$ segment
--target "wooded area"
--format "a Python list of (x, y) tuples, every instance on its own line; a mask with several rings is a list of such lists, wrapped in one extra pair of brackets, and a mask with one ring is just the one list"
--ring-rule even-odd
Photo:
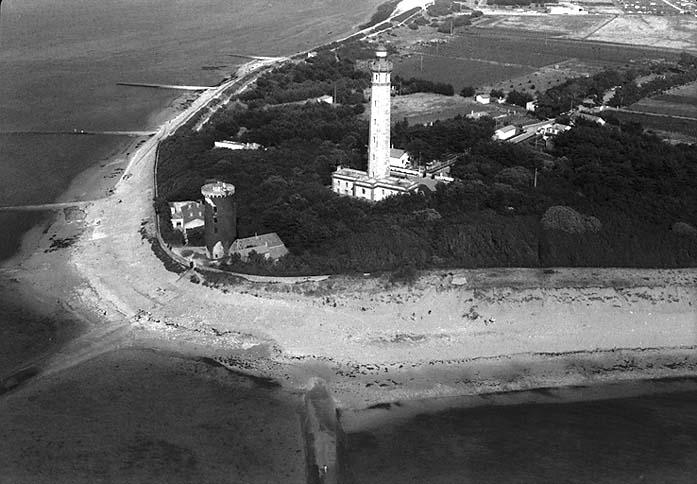
[[(238, 196), (239, 236), (276, 231), (292, 253), (275, 264), (254, 257), (248, 264), (234, 259), (227, 265), (233, 270), (272, 274), (302, 274), (387, 271), (402, 268), (516, 266), (602, 266), (667, 267), (694, 266), (697, 262), (697, 236), (688, 230), (675, 230), (676, 222), (697, 227), (697, 147), (668, 144), (632, 125), (580, 126), (556, 138), (551, 153), (538, 152), (529, 147), (491, 141), (494, 124), (485, 118), (477, 121), (459, 117), (425, 126), (398, 122), (393, 127), (392, 142), (423, 162), (458, 155), (452, 174), (459, 179), (448, 185), (439, 185), (436, 191), (391, 198), (376, 204), (336, 195), (329, 189), (331, 173), (337, 165), (366, 169), (368, 127), (355, 104), (332, 105), (313, 103), (272, 106), (284, 92), (316, 92), (329, 81), (345, 84), (348, 97), (368, 82), (350, 59), (326, 57), (284, 67), (271, 74), (239, 103), (219, 112), (205, 130), (195, 134), (185, 127), (161, 144), (158, 179), (160, 197), (156, 204), (164, 226), (169, 222), (166, 201), (200, 199), (199, 187), (212, 178), (235, 184)], [(266, 150), (240, 151), (212, 149), (214, 141), (222, 138), (261, 143)], [(567, 215), (592, 222), (569, 231), (574, 222), (553, 222)], [(551, 223), (540, 223), (546, 212)]]

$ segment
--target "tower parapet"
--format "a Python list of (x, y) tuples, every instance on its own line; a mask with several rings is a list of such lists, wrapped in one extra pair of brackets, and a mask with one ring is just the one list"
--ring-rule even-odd
[(204, 185), (201, 189), (205, 204), (204, 213), (204, 239), (209, 259), (219, 259), (228, 255), (230, 247), (236, 238), (236, 211), (235, 188), (232, 184), (218, 181)]
[(390, 116), (391, 94), (391, 74), (393, 65), (387, 58), (387, 50), (381, 45), (377, 50), (375, 59), (370, 63), (372, 79), (371, 87), (369, 147), (368, 154), (368, 174), (371, 178), (382, 179), (390, 176), (389, 156), (390, 148)]

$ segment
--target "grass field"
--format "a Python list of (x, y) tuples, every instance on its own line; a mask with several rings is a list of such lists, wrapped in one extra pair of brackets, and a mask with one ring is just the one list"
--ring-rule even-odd
[(693, 118), (697, 118), (697, 83), (692, 83), (685, 86), (681, 86), (673, 89), (664, 94), (641, 100), (629, 107), (630, 110), (675, 116), (680, 116)]
[[(484, 105), (474, 102), (472, 98), (465, 98), (456, 95), (452, 97), (429, 93), (417, 93), (409, 95), (392, 97), (391, 114), (393, 123), (405, 119), (411, 124), (419, 124), (451, 118), (460, 115), (466, 115), (472, 112), (487, 112), (492, 117), (497, 118), (501, 124), (523, 124), (536, 121), (523, 108), (495, 103)], [(369, 118), (369, 112), (365, 111), (364, 117)]]
[(599, 15), (587, 15), (579, 16), (557, 15), (519, 16), (512, 15), (508, 16), (494, 16), (487, 18), (477, 26), (488, 28), (498, 28), (522, 30), (526, 30), (573, 38), (582, 38), (591, 33), (600, 27), (612, 17)]
[[(395, 73), (403, 77), (418, 77), (452, 84), (456, 90), (469, 85), (485, 90), (493, 88), (508, 90), (512, 89), (529, 91), (544, 90), (564, 82), (567, 78), (593, 74), (605, 68), (623, 66), (632, 62), (658, 58), (677, 58), (677, 54), (637, 47), (570, 40), (565, 38), (551, 37), (539, 32), (528, 32), (506, 29), (477, 27), (468, 29), (451, 36), (433, 33), (430, 28), (422, 28), (416, 32), (404, 29), (397, 30), (397, 36), (389, 39), (405, 54), (395, 59)], [(437, 44), (429, 42), (432, 37), (445, 42)]]
[(660, 132), (669, 132), (680, 133), (690, 138), (693, 142), (697, 141), (697, 121), (693, 120), (674, 118), (663, 116), (657, 116), (649, 114), (635, 113), (630, 113), (617, 111), (612, 114), (622, 121), (629, 122), (639, 122), (644, 128)]
[(457, 92), (465, 86), (479, 86), (508, 79), (533, 72), (533, 69), (521, 66), (514, 66), (446, 57), (424, 54), (422, 63), (419, 54), (394, 60), (394, 73), (405, 78), (415, 77), (428, 79), (438, 82), (451, 83)]
[(697, 19), (687, 16), (624, 15), (617, 16), (601, 15), (572, 16), (560, 15), (519, 16), (507, 15), (486, 18), (476, 26), (483, 30), (503, 30), (534, 33), (540, 35), (563, 37), (569, 39), (597, 41), (622, 44), (629, 46), (643, 46), (655, 49), (669, 49), (697, 51)]
[(697, 18), (682, 16), (646, 16), (624, 15), (616, 18), (589, 37), (590, 40), (646, 45), (658, 48), (669, 48), (697, 52)]

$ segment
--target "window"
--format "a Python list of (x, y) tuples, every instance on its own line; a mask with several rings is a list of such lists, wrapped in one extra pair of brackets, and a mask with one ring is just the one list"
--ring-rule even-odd
[(218, 228), (216, 227), (214, 227), (214, 234), (217, 234), (218, 232)]
[(214, 216), (213, 218), (213, 222), (216, 223), (218, 222), (217, 216)]
[(217, 213), (218, 209), (217, 206), (214, 206), (213, 209), (213, 213)]

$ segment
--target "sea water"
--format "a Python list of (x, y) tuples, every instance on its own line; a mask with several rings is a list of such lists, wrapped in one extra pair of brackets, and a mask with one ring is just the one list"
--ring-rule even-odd
[(343, 484), (388, 484), (397, 483), (450, 484), (515, 484), (564, 483), (584, 484), (655, 483), (694, 484), (697, 471), (697, 385), (694, 380), (674, 380), (658, 382), (633, 382), (613, 385), (606, 392), (633, 396), (595, 400), (603, 390), (582, 387), (560, 391), (550, 390), (501, 394), (495, 398), (477, 397), (477, 406), (456, 407), (432, 412), (425, 411), (404, 419), (390, 418), (390, 413), (400, 412), (400, 407), (370, 411), (375, 422), (375, 412), (383, 412), (385, 423), (369, 426), (345, 435), (340, 458)]

